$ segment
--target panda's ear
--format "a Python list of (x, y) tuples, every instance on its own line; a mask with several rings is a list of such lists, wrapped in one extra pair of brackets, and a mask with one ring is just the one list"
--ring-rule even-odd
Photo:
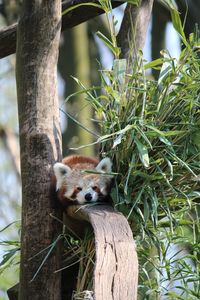
[(112, 163), (110, 158), (108, 157), (106, 157), (102, 159), (99, 163), (96, 168), (97, 171), (100, 172), (111, 173), (112, 171)]
[(70, 167), (62, 163), (55, 163), (53, 167), (55, 176), (56, 176), (57, 183), (56, 184), (56, 190), (59, 190), (61, 187), (64, 180), (70, 175), (72, 171)]

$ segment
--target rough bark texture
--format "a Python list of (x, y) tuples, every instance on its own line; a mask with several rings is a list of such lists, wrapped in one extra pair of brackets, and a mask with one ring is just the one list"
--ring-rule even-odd
[(93, 227), (95, 237), (96, 259), (94, 274), (94, 288), (95, 300), (126, 300), (137, 300), (138, 262), (137, 255), (131, 229), (125, 217), (110, 206), (101, 206), (83, 207), (77, 210), (73, 207), (69, 208), (68, 213), (71, 217), (88, 221)]
[(61, 136), (59, 122), (59, 114), (57, 92), (57, 61), (61, 22), (61, 0), (33, 0), (35, 1), (24, 0), (23, 4), (22, 15), (19, 23), (17, 35), (17, 70), (16, 68), (18, 104), (21, 159), (22, 193), (22, 235), (21, 240), (22, 244), (20, 274), (20, 300), (33, 300), (37, 299), (60, 300), (60, 273), (53, 273), (60, 265), (60, 247), (57, 245), (34, 280), (32, 280), (48, 251), (43, 252), (37, 256), (36, 254), (50, 245), (57, 237), (61, 231), (59, 222), (50, 216), (50, 213), (61, 219), (61, 212), (57, 210), (50, 201), (49, 196), (50, 178), (52, 173), (52, 166), (55, 161), (61, 159)]
[(118, 45), (121, 49), (121, 58), (126, 58), (129, 64), (129, 69), (130, 69), (137, 56), (138, 50), (143, 49), (145, 42), (146, 34), (150, 19), (152, 10), (153, 0), (141, 0), (141, 3), (138, 7), (134, 5), (128, 4), (125, 11), (121, 27), (117, 37)]
[[(62, 22), (62, 30), (73, 27), (92, 18), (104, 13), (104, 11), (98, 8), (91, 6), (82, 6), (80, 7), (75, 9), (66, 14), (63, 15)], [(16, 37), (17, 23), (16, 23), (2, 30), (0, 30), (0, 58), (2, 58), (14, 53), (15, 53), (16, 49)], [(81, 3), (88, 2), (87, 0), (67, 0), (62, 3), (62, 11), (63, 11), (73, 6)], [(122, 4), (124, 2), (117, 1), (113, 1), (112, 4), (113, 8), (114, 8)], [(94, 3), (98, 2), (93, 0), (90, 2), (96, 2)], [(32, 35), (31, 38), (33, 38)]]

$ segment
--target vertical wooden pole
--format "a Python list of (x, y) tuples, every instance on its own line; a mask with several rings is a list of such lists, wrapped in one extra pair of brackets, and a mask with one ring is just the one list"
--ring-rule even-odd
[(56, 210), (49, 198), (49, 193), (50, 179), (52, 172), (52, 164), (57, 160), (61, 160), (61, 136), (59, 122), (59, 115), (57, 91), (57, 63), (58, 51), (61, 23), (61, 0), (23, 0), (22, 13), (18, 28), (17, 37), (17, 66), (16, 70), (18, 103), (19, 125), (21, 160), (22, 194), (22, 233), (21, 240), (22, 246), (21, 255), (20, 278), (20, 300), (50, 299), (60, 300), (60, 273), (53, 273), (59, 267), (60, 257), (60, 250), (58, 245), (52, 252), (36, 277), (34, 277), (43, 260), (48, 252), (47, 250), (36, 256), (35, 255), (50, 245), (58, 236), (61, 231), (61, 225), (49, 215), (54, 214), (57, 218), (61, 218), (61, 213)]

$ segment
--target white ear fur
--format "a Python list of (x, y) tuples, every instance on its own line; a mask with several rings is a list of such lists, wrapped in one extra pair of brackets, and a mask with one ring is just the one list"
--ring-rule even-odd
[(64, 180), (65, 179), (70, 175), (72, 170), (71, 169), (70, 167), (62, 163), (55, 163), (53, 167), (55, 176), (56, 176), (57, 183), (56, 184), (56, 190), (59, 190), (61, 187)]
[(112, 172), (112, 163), (110, 158), (108, 157), (106, 157), (102, 159), (99, 163), (96, 168), (97, 171), (100, 172), (108, 173)]

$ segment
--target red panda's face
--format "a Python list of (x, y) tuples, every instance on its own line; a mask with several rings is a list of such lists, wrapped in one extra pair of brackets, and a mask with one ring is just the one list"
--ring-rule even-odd
[(100, 175), (83, 175), (73, 170), (71, 173), (71, 178), (68, 178), (65, 183), (66, 190), (64, 194), (64, 197), (71, 200), (75, 200), (80, 204), (90, 203), (100, 201), (107, 195), (108, 195), (109, 189), (110, 179), (106, 178)]
[(62, 192), (60, 196), (62, 203), (66, 198), (66, 205), (68, 200), (70, 203), (74, 203), (81, 204), (98, 202), (98, 201), (102, 202), (110, 192), (112, 176), (103, 173), (111, 173), (111, 162), (109, 158), (105, 158), (98, 164), (94, 171), (96, 172), (100, 172), (101, 174), (84, 173), (84, 171), (79, 169), (74, 169), (64, 164), (60, 163), (56, 163), (54, 166), (54, 171), (56, 176), (57, 182), (57, 190)]

